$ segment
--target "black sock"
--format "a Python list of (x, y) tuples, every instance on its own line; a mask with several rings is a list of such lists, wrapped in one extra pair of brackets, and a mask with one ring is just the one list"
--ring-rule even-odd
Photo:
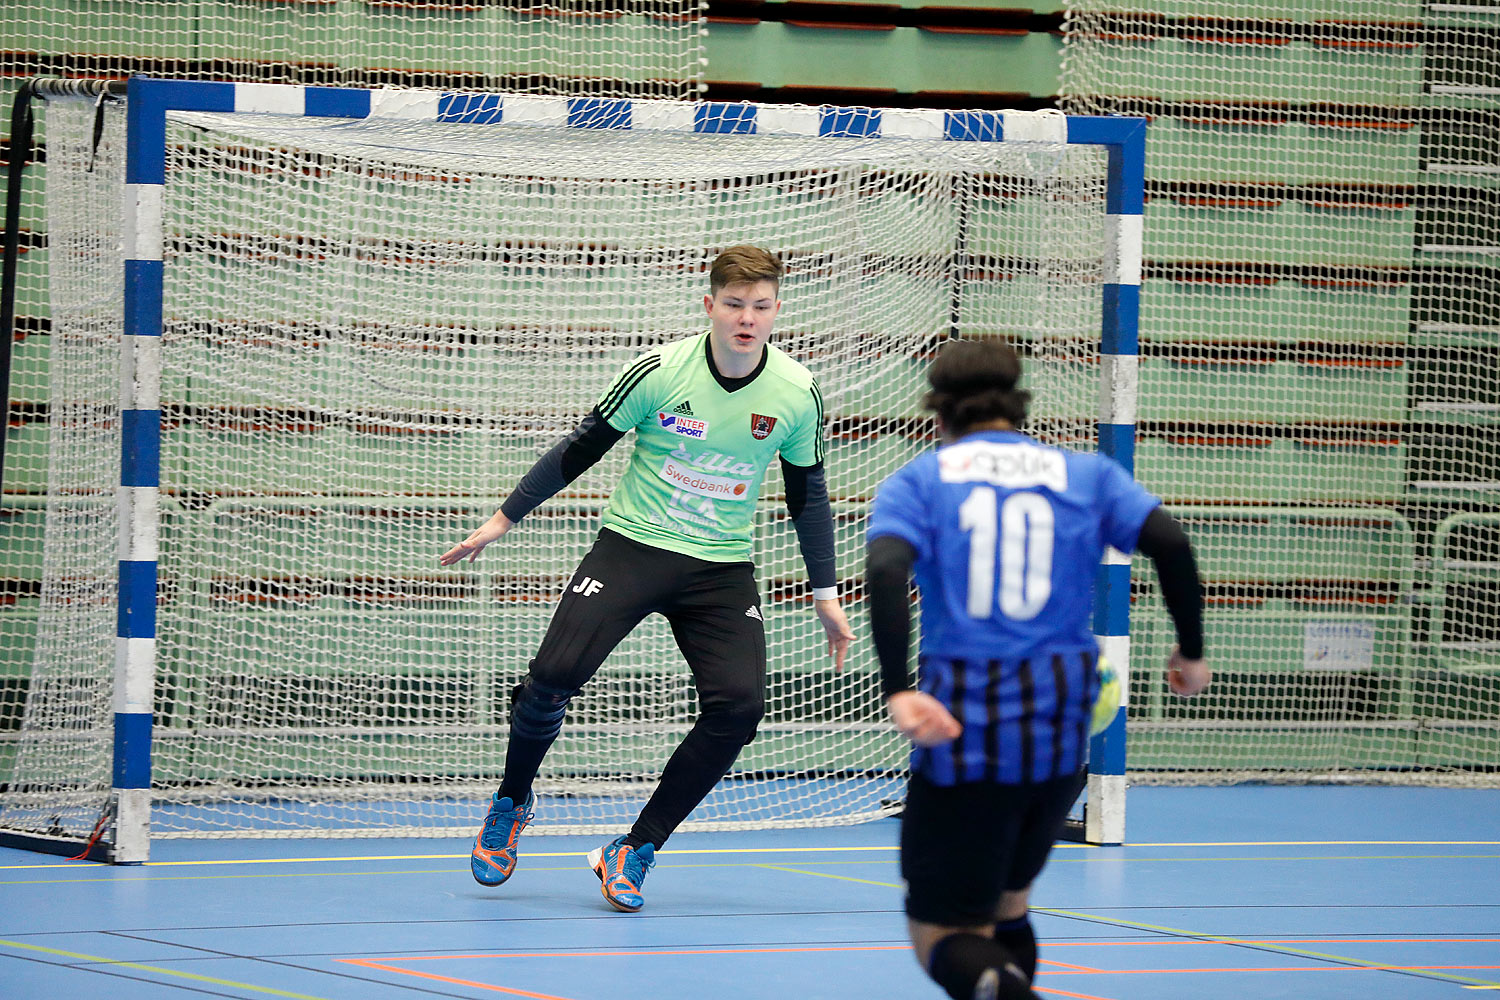
[(1015, 957), (1016, 965), (1026, 974), (1028, 981), (1035, 982), (1037, 962), (1037, 945), (1033, 928), (1027, 914), (1015, 920), (996, 923), (994, 927), (994, 940), (1012, 953)]
[[(650, 842), (632, 831), (625, 836), (624, 845), (634, 849), (638, 849), (642, 846)], [(657, 846), (653, 844), (653, 852)]]
[(932, 949), (928, 971), (931, 978), (955, 1000), (1035, 1000), (1036, 997), (1010, 951), (990, 938), (959, 932), (942, 939)]
[(514, 807), (520, 806), (531, 792), (532, 783), (543, 759), (555, 738), (536, 739), (518, 735), (513, 730), (507, 748), (505, 770), (497, 794), (501, 797), (510, 797)]

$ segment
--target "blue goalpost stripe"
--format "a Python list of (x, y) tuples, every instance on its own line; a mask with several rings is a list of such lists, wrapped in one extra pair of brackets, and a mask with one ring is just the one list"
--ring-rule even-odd
[(232, 112), (235, 108), (235, 84), (213, 82), (165, 80), (134, 76), (127, 84), (126, 184), (163, 183), (165, 178), (165, 114), (167, 110), (188, 110), (214, 112)]
[[(1092, 631), (1099, 636), (1129, 636), (1130, 567), (1128, 563), (1100, 565), (1096, 570), (1095, 589), (1097, 597)], [(1090, 774), (1119, 775), (1125, 774), (1126, 746), (1125, 711), (1120, 711), (1106, 730), (1090, 739)], [(1101, 451), (1104, 442), (1101, 433)]]
[(1092, 773), (1104, 775), (1124, 775), (1126, 770), (1126, 711), (1120, 711), (1105, 730), (1090, 739), (1090, 769)]
[(1099, 452), (1117, 461), (1129, 472), (1133, 474), (1136, 426), (1132, 424), (1111, 424), (1101, 423), (1097, 425), (1099, 441), (1098, 448)]
[(159, 260), (126, 260), (124, 266), (124, 280), (123, 297), (124, 303), (122, 332), (127, 336), (160, 336), (162, 330), (163, 312), (162, 301), (163, 279), (163, 262)]
[(1106, 210), (1112, 214), (1139, 215), (1144, 211), (1144, 175), (1146, 123), (1145, 119), (1129, 117), (1069, 116), (1068, 121), (1068, 141), (1072, 143), (1105, 145), (1108, 149), (1108, 181)]
[(458, 123), (495, 124), (503, 121), (503, 96), (496, 94), (444, 94), (438, 101), (437, 120), (441, 122)]
[(572, 98), (568, 100), (566, 124), (570, 127), (593, 129), (630, 129), (633, 125), (632, 101), (626, 99)]
[(324, 87), (306, 87), (305, 92), (305, 115), (310, 117), (365, 118), (369, 116), (371, 105), (371, 92), (363, 89)]
[(118, 574), (120, 590), (118, 597), (117, 620), (117, 637), (125, 639), (138, 638), (156, 638), (156, 608), (157, 560), (120, 560)]
[(160, 482), (160, 409), (133, 409), (121, 411), (122, 444), (120, 485), (126, 487), (158, 487)]
[(1109, 283), (1104, 286), (1102, 294), (1103, 306), (1101, 341), (1101, 353), (1108, 355), (1135, 355), (1139, 353), (1138, 338), (1139, 308), (1139, 285)]
[(735, 104), (719, 102), (709, 102), (698, 105), (694, 111), (694, 131), (699, 133), (714, 134), (754, 134), (757, 130), (758, 106), (751, 104)]
[(820, 109), (818, 135), (824, 137), (871, 137), (880, 135), (883, 121), (881, 109), (850, 107), (829, 107)]
[(968, 111), (944, 112), (944, 137), (949, 140), (964, 141), (996, 142), (1003, 141), (1003, 115), (998, 112)]
[(151, 773), (151, 748), (153, 717), (151, 713), (115, 713), (113, 729), (113, 754), (112, 785), (113, 789), (141, 789), (150, 787)]

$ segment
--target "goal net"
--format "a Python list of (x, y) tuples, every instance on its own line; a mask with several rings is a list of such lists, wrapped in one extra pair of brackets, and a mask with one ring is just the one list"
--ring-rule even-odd
[(1496, 296), (1500, 203), (1493, 4), (1369, 0), (1338, 4), (1309, 0), (1275, 7), (1241, 2), (1081, 3), (1071, 4), (1061, 78), (1062, 105), (1069, 113), (1149, 116), (1137, 475), (1186, 519), (1208, 584), (1207, 637), (1216, 680), (1210, 693), (1189, 703), (1172, 698), (1149, 664), (1169, 648), (1172, 631), (1147, 588), (1132, 630), (1137, 663), (1129, 724), (1131, 781), (1340, 780), (1494, 785), (1500, 782), (1500, 451), (1500, 296)]
[[(879, 481), (934, 440), (918, 404), (931, 351), (950, 336), (1005, 335), (1026, 353), (1035, 433), (1077, 449), (1097, 447), (1102, 292), (1109, 254), (1106, 153), (1094, 144), (944, 140), (944, 113), (877, 113), (744, 105), (599, 104), (379, 92), (368, 119), (184, 112), (167, 114), (161, 239), (160, 474), (150, 795), (152, 836), (470, 834), (502, 769), (509, 702), (630, 450), (626, 441), (472, 564), (440, 568), (436, 558), (489, 515), (534, 460), (579, 421), (619, 369), (650, 346), (702, 331), (707, 265), (721, 248), (748, 241), (783, 253), (788, 267), (775, 342), (810, 367), (824, 392), (841, 583), (858, 640), (843, 673), (832, 670), (774, 468), (760, 500), (755, 551), (769, 646), (768, 712), (756, 738), (687, 825), (699, 829), (851, 823), (898, 809), (908, 746), (886, 722), (859, 592), (865, 510)], [(49, 440), (40, 618), (29, 695), (0, 804), (0, 826), (87, 835), (110, 798), (121, 460), (121, 311), (141, 308), (121, 287), (122, 116), (110, 111), (96, 147), (91, 104), (55, 100), (46, 106), (53, 313)], [(584, 832), (628, 826), (697, 711), (692, 681), (664, 622), (653, 617), (627, 639), (577, 698), (538, 779), (537, 829)], [(634, 115), (633, 128), (573, 127), (558, 113), (583, 109)], [(1060, 137), (1061, 116), (1005, 116)], [(971, 119), (997, 139), (999, 114)]]
[(704, 76), (707, 4), (700, 0), (509, 0), (501, 4), (466, 0), (317, 0), (313, 2), (265, 3), (212, 0), (188, 4), (143, 0), (56, 3), (51, 0), (12, 0), (0, 10), (0, 69), (10, 81), (45, 75), (115, 79), (141, 74), (181, 79), (372, 87), (386, 85), (446, 87), (556, 95), (696, 99)]

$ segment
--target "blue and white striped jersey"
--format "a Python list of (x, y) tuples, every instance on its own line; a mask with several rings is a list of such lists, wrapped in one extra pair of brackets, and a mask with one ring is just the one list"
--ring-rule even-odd
[(906, 540), (916, 551), (914, 574), (922, 599), (919, 687), (944, 701), (964, 725), (965, 733), (952, 745), (913, 752), (913, 767), (938, 785), (986, 779), (1007, 783), (1045, 780), (1077, 771), (1085, 761), (1089, 716), (1097, 683), (1093, 667), (1098, 648), (1092, 631), (1093, 581), (1106, 545), (1131, 553), (1145, 518), (1160, 502), (1113, 460), (1096, 454), (1067, 452), (1013, 431), (980, 431), (914, 459), (882, 483), (874, 501), (867, 538), (891, 535)]

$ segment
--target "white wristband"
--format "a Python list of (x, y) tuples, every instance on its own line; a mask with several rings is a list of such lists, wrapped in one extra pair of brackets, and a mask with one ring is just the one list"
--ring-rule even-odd
[(837, 586), (823, 587), (824, 588), (814, 587), (812, 591), (813, 600), (837, 600), (839, 595)]

